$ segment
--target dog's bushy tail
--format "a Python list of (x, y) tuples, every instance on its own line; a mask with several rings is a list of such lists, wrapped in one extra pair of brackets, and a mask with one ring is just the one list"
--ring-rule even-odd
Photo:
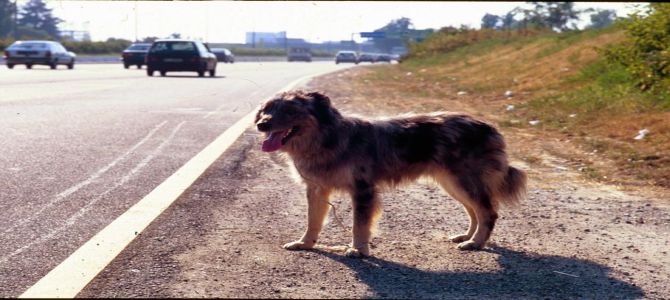
[(500, 194), (497, 200), (502, 203), (508, 205), (515, 205), (517, 204), (526, 197), (526, 191), (527, 177), (524, 171), (518, 169), (511, 166), (509, 166), (507, 172), (504, 177), (502, 181), (502, 185), (498, 190)]

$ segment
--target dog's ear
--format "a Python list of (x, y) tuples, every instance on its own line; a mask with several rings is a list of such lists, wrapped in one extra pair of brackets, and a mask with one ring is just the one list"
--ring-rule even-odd
[(258, 105), (257, 110), (256, 117), (255, 115), (254, 125), (256, 122), (257, 124), (260, 119), (261, 115), (263, 111), (266, 106), (267, 103), (265, 102)]
[(324, 94), (320, 92), (310, 92), (306, 94), (310, 99), (312, 103), (313, 113), (316, 117), (319, 122), (324, 125), (329, 125), (333, 124), (336, 120), (338, 114), (331, 105), (330, 98)]
[(329, 97), (322, 93), (317, 91), (313, 91), (306, 94), (309, 97), (316, 103), (314, 104), (322, 105), (327, 107), (331, 107), (331, 102)]

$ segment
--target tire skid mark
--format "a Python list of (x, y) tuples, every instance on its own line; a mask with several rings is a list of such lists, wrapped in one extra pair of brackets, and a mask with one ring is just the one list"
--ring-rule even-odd
[(34, 220), (36, 218), (44, 211), (86, 186), (96, 181), (96, 180), (110, 169), (119, 163), (124, 160), (138, 148), (148, 141), (155, 133), (167, 123), (167, 121), (163, 121), (157, 125), (143, 138), (120, 156), (94, 173), (85, 180), (74, 185), (60, 193), (45, 205), (29, 216), (16, 222), (4, 230), (3, 229), (3, 234), (9, 233), (17, 227)]
[(97, 196), (66, 220), (64, 224), (54, 229), (47, 234), (35, 239), (7, 255), (0, 257), (0, 263), (5, 263), (11, 258), (23, 252), (36, 244), (42, 243), (52, 238), (72, 225), (89, 211), (93, 206), (95, 204), (105, 196), (114, 190), (128, 182), (152, 160), (161, 153), (164, 148), (171, 142), (179, 130), (187, 121), (182, 121), (173, 129), (169, 136), (148, 155), (114, 185)]

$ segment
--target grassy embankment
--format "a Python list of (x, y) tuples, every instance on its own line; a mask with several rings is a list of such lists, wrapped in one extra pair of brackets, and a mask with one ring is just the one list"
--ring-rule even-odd
[[(387, 96), (394, 95), (399, 99), (420, 99), (414, 107), (407, 105), (402, 108), (420, 111), (441, 109), (452, 110), (460, 107), (444, 99), (464, 99), (477, 114), (486, 116), (504, 130), (521, 130), (540, 139), (545, 138), (561, 139), (577, 145), (585, 153), (610, 162), (608, 169), (592, 163), (579, 168), (586, 177), (610, 181), (614, 178), (631, 178), (637, 183), (670, 187), (670, 97), (640, 92), (634, 85), (634, 80), (622, 67), (608, 64), (596, 49), (624, 40), (623, 32), (614, 28), (604, 30), (593, 30), (566, 33), (536, 32), (531, 34), (469, 33), (467, 38), (446, 35), (434, 38), (414, 47), (411, 56), (401, 64), (374, 68), (359, 80), (369, 86), (382, 87)], [(646, 128), (650, 132), (643, 140), (634, 140), (639, 131)], [(508, 89), (515, 94), (511, 97), (503, 96)], [(465, 91), (467, 95), (456, 96), (458, 91)], [(530, 125), (531, 120), (540, 120), (537, 125)], [(508, 105), (515, 105), (514, 109), (507, 110)]]

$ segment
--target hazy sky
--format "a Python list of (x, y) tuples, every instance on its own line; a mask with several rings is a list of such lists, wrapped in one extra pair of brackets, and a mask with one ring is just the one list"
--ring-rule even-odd
[[(54, 15), (64, 20), (60, 29), (88, 30), (93, 40), (105, 40), (110, 37), (123, 38), (132, 40), (149, 36), (165, 37), (173, 33), (210, 42), (244, 43), (245, 33), (250, 31), (269, 32), (287, 31), (288, 38), (303, 38), (312, 42), (348, 40), (352, 38), (352, 33), (371, 31), (382, 27), (392, 20), (402, 17), (410, 18), (416, 29), (432, 28), (437, 29), (446, 26), (459, 26), (463, 24), (478, 28), (484, 13), (502, 15), (517, 6), (525, 6), (524, 2), (335, 2), (275, 2), (265, 1), (253, 2), (207, 1), (190, 2), (186, 1), (76, 1), (46, 0)], [(599, 8), (616, 9), (619, 16), (627, 15), (635, 6), (629, 3), (581, 2), (574, 5), (578, 8)], [(357, 34), (353, 34), (354, 40), (361, 41)], [(19, 0), (20, 6), (28, 0)]]

